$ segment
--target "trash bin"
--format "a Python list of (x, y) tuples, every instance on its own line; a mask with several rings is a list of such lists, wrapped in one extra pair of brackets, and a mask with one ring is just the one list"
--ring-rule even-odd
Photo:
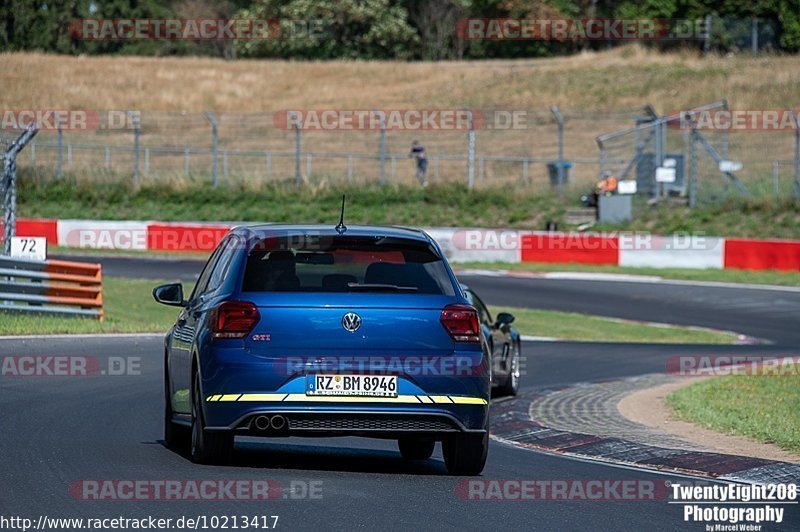
[[(548, 163), (547, 165), (551, 186), (556, 187), (561, 184), (565, 184), (569, 182), (569, 175), (572, 163), (568, 161), (565, 161), (560, 163), (558, 162)], [(563, 166), (563, 183), (559, 183), (559, 165)]]

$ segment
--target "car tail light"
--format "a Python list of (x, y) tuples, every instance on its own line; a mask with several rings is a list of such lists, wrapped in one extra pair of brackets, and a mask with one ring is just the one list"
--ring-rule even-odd
[(478, 317), (476, 309), (467, 305), (448, 305), (443, 309), (440, 319), (441, 323), (455, 341), (460, 342), (469, 342), (476, 343), (480, 341), (480, 331)]
[(212, 337), (216, 339), (239, 339), (243, 338), (257, 325), (260, 320), (260, 314), (257, 307), (252, 302), (234, 301), (228, 301), (223, 303), (216, 309), (212, 319)]

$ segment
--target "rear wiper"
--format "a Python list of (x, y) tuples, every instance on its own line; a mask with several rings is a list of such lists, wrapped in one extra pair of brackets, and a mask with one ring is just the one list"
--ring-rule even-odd
[(349, 282), (347, 285), (350, 290), (355, 291), (392, 291), (411, 292), (415, 292), (419, 289), (416, 287), (404, 286), (400, 286), (392, 284), (372, 283), (359, 283)]

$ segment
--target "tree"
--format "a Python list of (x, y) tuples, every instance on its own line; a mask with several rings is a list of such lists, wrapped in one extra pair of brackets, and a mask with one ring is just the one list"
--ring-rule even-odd
[(313, 59), (351, 58), (368, 59), (410, 59), (413, 49), (419, 44), (419, 37), (408, 22), (406, 12), (401, 6), (391, 4), (389, 0), (259, 0), (248, 9), (240, 10), (236, 16), (241, 18), (276, 19), (281, 31), (272, 39), (241, 41), (236, 43), (237, 55), (245, 57), (271, 57)]

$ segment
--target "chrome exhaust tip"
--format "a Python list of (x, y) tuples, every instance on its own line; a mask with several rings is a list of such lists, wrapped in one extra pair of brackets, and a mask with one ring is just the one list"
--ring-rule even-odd
[(260, 431), (265, 431), (269, 430), (270, 426), (270, 420), (267, 416), (263, 415), (258, 415), (254, 420), (253, 424), (256, 429)]
[(287, 421), (285, 417), (281, 415), (276, 415), (271, 418), (270, 422), (271, 428), (277, 431), (283, 430), (288, 425)]

